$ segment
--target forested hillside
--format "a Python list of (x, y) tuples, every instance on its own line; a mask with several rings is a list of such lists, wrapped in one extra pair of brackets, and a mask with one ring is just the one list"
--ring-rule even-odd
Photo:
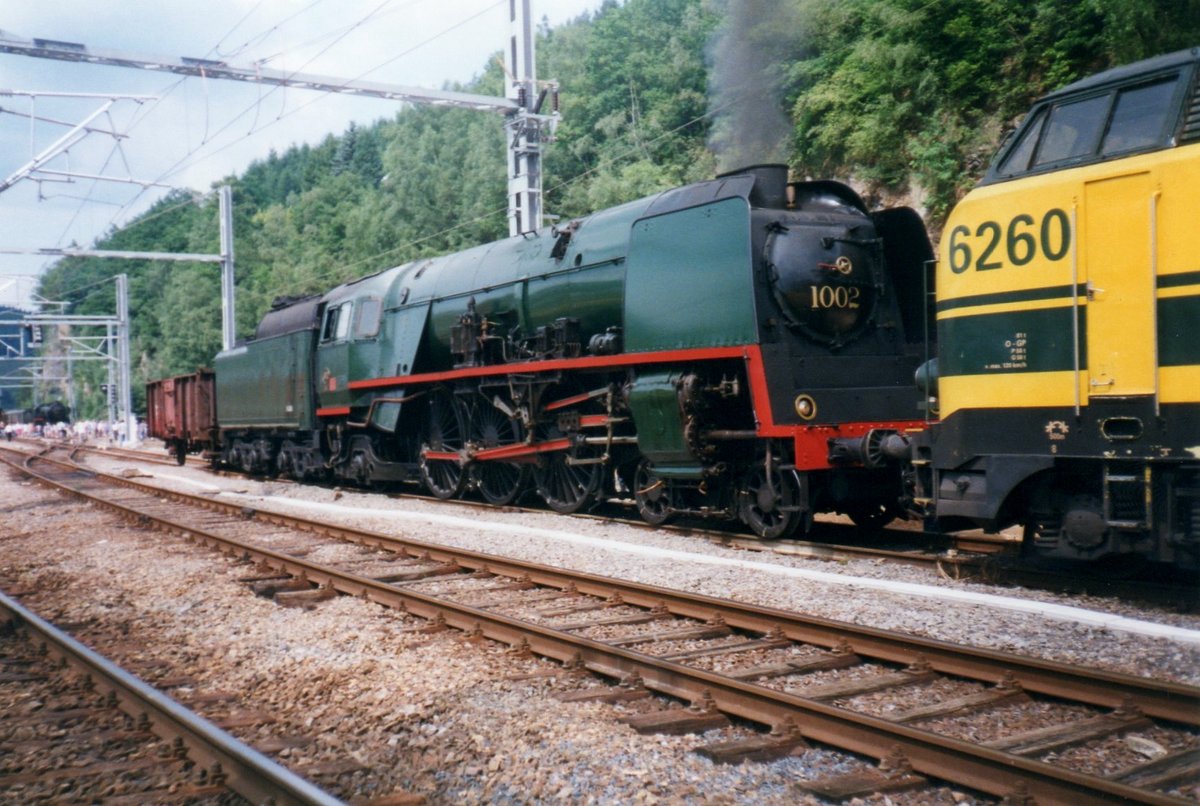
[[(980, 176), (996, 146), (1036, 96), (1076, 78), (1118, 64), (1200, 43), (1200, 0), (937, 0), (609, 0), (597, 14), (540, 34), (538, 75), (561, 81), (563, 121), (546, 160), (546, 210), (565, 219), (748, 163), (786, 161), (795, 175), (849, 180), (876, 202), (902, 201), (918, 207), (936, 232), (951, 204)], [(504, 141), (499, 118), (460, 110), (410, 107), (391, 118), (265, 158), (234, 178), (239, 337), (247, 336), (274, 296), (311, 293), (425, 255), (438, 254), (506, 236)], [(49, 299), (75, 301), (74, 313), (112, 313), (112, 285), (101, 281), (121, 272), (130, 275), (137, 388), (145, 380), (209, 364), (220, 343), (219, 277), (212, 265), (67, 258), (46, 273), (39, 293)], [(218, 252), (216, 201), (178, 192), (165, 197), (138, 220), (98, 241), (100, 249)], [(502, 73), (493, 60), (466, 90), (501, 95)], [(99, 412), (98, 375), (79, 391), (85, 417)]]

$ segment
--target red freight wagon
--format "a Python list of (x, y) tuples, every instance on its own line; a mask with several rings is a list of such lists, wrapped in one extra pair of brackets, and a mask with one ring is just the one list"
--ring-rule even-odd
[(180, 465), (184, 464), (187, 453), (214, 448), (217, 431), (215, 385), (215, 375), (212, 370), (202, 369), (195, 373), (149, 382), (147, 386), (147, 428), (150, 436), (163, 440)]

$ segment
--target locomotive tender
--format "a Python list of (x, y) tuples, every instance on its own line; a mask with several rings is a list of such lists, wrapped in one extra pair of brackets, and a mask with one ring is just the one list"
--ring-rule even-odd
[(1200, 342), (1187, 328), (1200, 320), (1200, 233), (1192, 221), (1200, 207), (1200, 48), (1100, 73), (1040, 99), (975, 190), (953, 210), (940, 245), (934, 309), (925, 270), (933, 255), (922, 221), (908, 208), (869, 212), (854, 191), (836, 182), (788, 182), (784, 166), (758, 166), (599, 212), (557, 228), (391, 269), (306, 299), (276, 301), (251, 340), (217, 356), (214, 457), (246, 471), (371, 483), (416, 478), (442, 499), (474, 490), (491, 503), (507, 504), (532, 488), (556, 511), (573, 512), (608, 494), (630, 499), (651, 524), (681, 513), (739, 519), (764, 539), (780, 538), (807, 527), (816, 512), (841, 512), (870, 527), (904, 514), (943, 529), (1024, 525), (1028, 552), (1084, 561), (1125, 554), (1192, 569), (1200, 565)]

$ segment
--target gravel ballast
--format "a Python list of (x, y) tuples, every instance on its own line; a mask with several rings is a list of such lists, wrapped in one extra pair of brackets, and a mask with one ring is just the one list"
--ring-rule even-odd
[[(701, 539), (596, 520), (541, 513), (489, 510), (344, 490), (220, 477), (192, 468), (149, 470), (153, 483), (193, 493), (207, 489), (220, 498), (263, 509), (276, 509), (383, 532), (593, 573), (959, 643), (1195, 685), (1200, 684), (1200, 643), (1133, 634), (1104, 625), (1106, 617), (1200, 632), (1200, 615), (1095, 596), (1070, 596), (1037, 590), (944, 579), (928, 568), (874, 560), (832, 562), (718, 546)], [(1034, 610), (1022, 612), (861, 587), (855, 580), (926, 586), (954, 595), (964, 593), (1000, 597)], [(1035, 610), (1040, 606), (1083, 608), (1085, 620), (1050, 619)], [(785, 577), (741, 564), (840, 577), (834, 581)], [(97, 468), (115, 472), (129, 463), (95, 459)], [(669, 561), (643, 553), (649, 549), (667, 552)], [(713, 560), (739, 563), (711, 566)], [(681, 554), (692, 555), (695, 561), (680, 560)], [(564, 539), (551, 536), (556, 532), (568, 533)]]
[[(460, 634), (411, 631), (423, 622), (355, 600), (336, 599), (311, 610), (282, 608), (252, 595), (238, 579), (247, 569), (159, 533), (139, 530), (25, 482), (0, 478), (0, 587), (38, 591), (24, 600), (56, 621), (127, 620), (131, 645), (140, 642), (147, 656), (175, 658), (207, 688), (245, 693), (249, 706), (276, 714), (284, 727), (319, 730), (319, 740), (282, 752), (280, 760), (302, 771), (335, 763), (371, 769), (343, 773), (337, 783), (360, 798), (407, 790), (437, 801), (652, 803), (660, 801), (787, 803), (815, 802), (801, 783), (862, 764), (836, 753), (821, 750), (770, 764), (715, 766), (688, 750), (728, 736), (639, 736), (616, 722), (617, 716), (645, 706), (559, 703), (551, 694), (568, 686), (561, 676), (513, 679), (548, 665), (515, 657), (501, 646), (468, 642)], [(928, 571), (867, 561), (838, 564), (723, 548), (695, 539), (549, 514), (489, 511), (353, 492), (217, 477), (193, 468), (139, 469), (143, 480), (191, 492), (208, 487), (217, 496), (262, 509), (324, 504), (320, 517), (389, 533), (850, 621), (856, 623), (1189, 683), (1197, 682), (1197, 647), (979, 607), (959, 608), (839, 585), (785, 579), (746, 568), (652, 562), (621, 547), (636, 545), (877, 579), (887, 578), (1079, 606), (1081, 602), (1050, 594), (940, 580)], [(1197, 617), (1093, 599), (1085, 604), (1120, 616), (1192, 629), (1200, 628)], [(893, 795), (891, 802), (959, 802), (970, 797), (939, 789), (912, 800)], [(586, 546), (533, 532), (514, 534), (512, 526), (591, 537)], [(98, 470), (130, 470), (131, 462), (95, 459)], [(251, 729), (242, 739), (280, 735), (277, 725)], [(472, 526), (424, 523), (449, 513)]]
[[(0, 589), (18, 591), (24, 604), (52, 621), (69, 624), (86, 644), (88, 623), (117, 624), (126, 639), (110, 654), (127, 668), (164, 668), (198, 682), (172, 693), (183, 701), (206, 692), (237, 693), (237, 713), (269, 713), (274, 722), (232, 730), (244, 742), (279, 752), (279, 761), (347, 800), (377, 798), (400, 792), (422, 795), (427, 802), (728, 803), (819, 804), (802, 783), (864, 766), (862, 761), (823, 749), (768, 764), (717, 765), (691, 752), (694, 747), (728, 738), (728, 731), (694, 736), (641, 736), (617, 722), (620, 716), (645, 710), (652, 703), (621, 705), (561, 703), (552, 695), (579, 685), (554, 664), (521, 658), (497, 643), (469, 641), (456, 631), (427, 634), (422, 620), (351, 598), (337, 598), (312, 609), (285, 608), (252, 594), (239, 578), (254, 569), (155, 531), (138, 528), (31, 483), (0, 478)], [(978, 798), (943, 788), (864, 803), (975, 803)], [(299, 747), (287, 747), (296, 735), (310, 738)]]

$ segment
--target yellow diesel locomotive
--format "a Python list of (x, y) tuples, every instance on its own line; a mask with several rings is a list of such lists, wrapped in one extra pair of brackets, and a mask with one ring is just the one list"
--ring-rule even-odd
[(1037, 102), (979, 184), (953, 211), (942, 236), (936, 273), (938, 354), (936, 401), (940, 421), (915, 438), (915, 498), (935, 513), (940, 528), (1024, 526), (1026, 551), (1048, 557), (1092, 560), (1128, 554), (1189, 569), (1200, 563), (1200, 47), (1103, 72), (1065, 87)]

